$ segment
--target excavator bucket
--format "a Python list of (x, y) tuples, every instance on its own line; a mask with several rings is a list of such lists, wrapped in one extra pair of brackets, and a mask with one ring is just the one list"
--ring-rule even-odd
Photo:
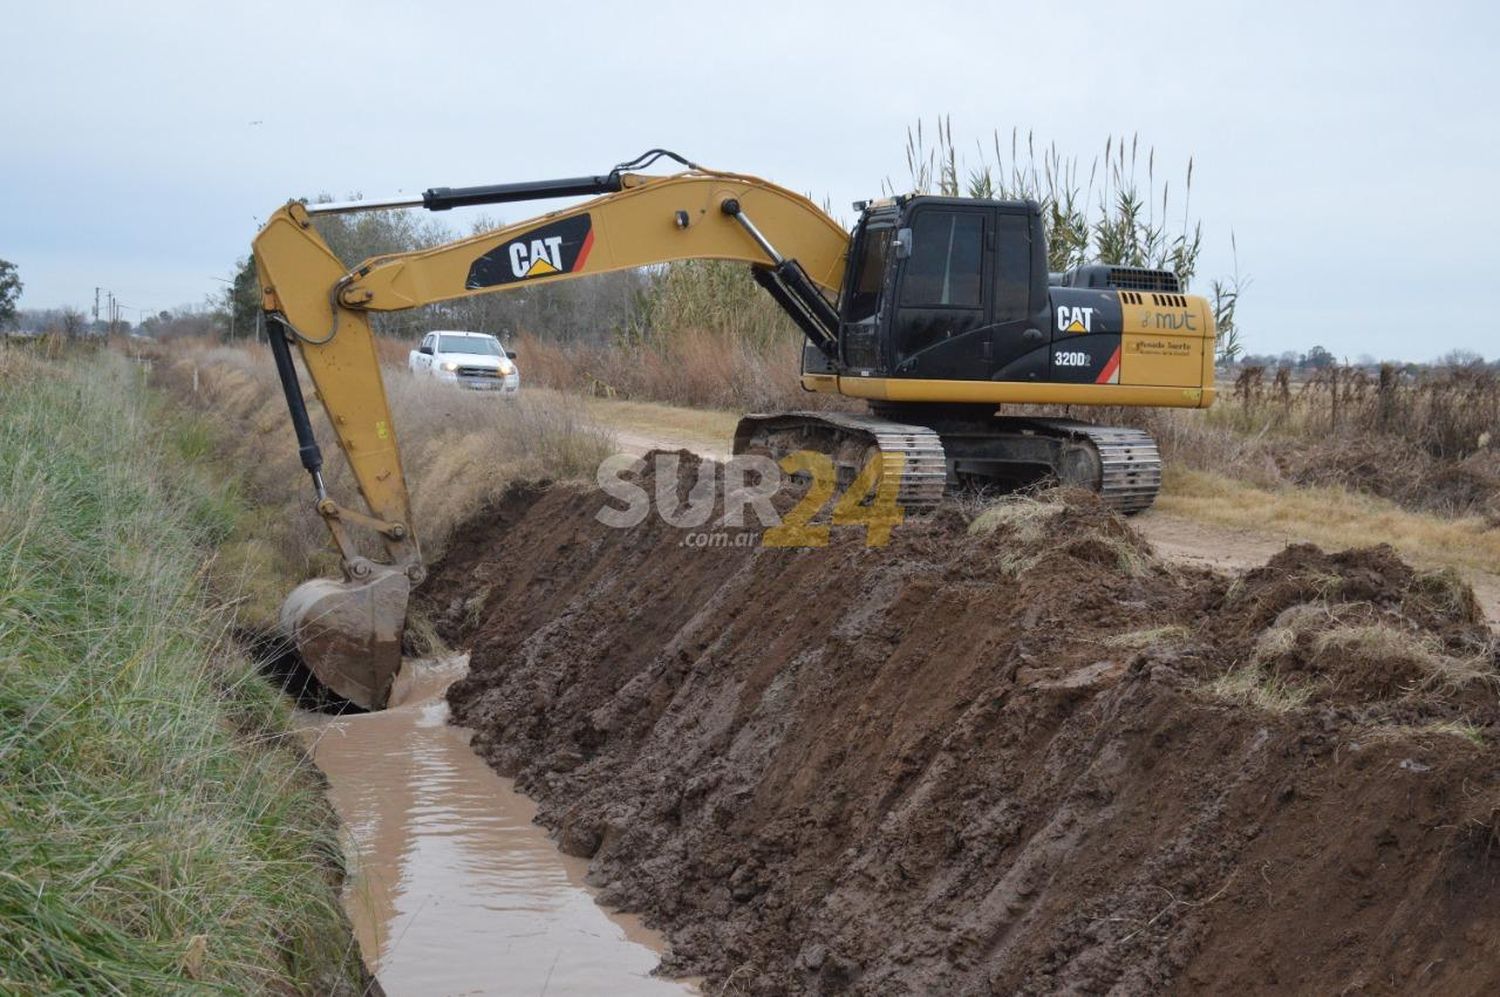
[(384, 709), (401, 660), (401, 641), (411, 583), (403, 572), (378, 568), (369, 579), (345, 582), (318, 578), (299, 585), (283, 603), (280, 613), (281, 630), (291, 639), (305, 663), (325, 687), (366, 710)]

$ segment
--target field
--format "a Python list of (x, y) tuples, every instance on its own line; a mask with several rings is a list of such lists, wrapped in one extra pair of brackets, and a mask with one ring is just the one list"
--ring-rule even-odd
[[(412, 653), (470, 650), (472, 671), (448, 695), (480, 754), (532, 796), (563, 850), (587, 857), (604, 903), (639, 912), (668, 935), (667, 972), (701, 975), (720, 993), (1222, 989), (1238, 983), (1329, 991), (1366, 983), (1369, 957), (1392, 985), (1476, 991), (1497, 982), (1457, 941), (1493, 934), (1485, 844), (1496, 833), (1487, 778), (1500, 734), (1500, 671), (1491, 623), (1500, 617), (1491, 443), (1482, 422), (1494, 388), (1480, 373), (1378, 383), (1229, 384), (1215, 410), (1144, 414), (1172, 464), (1158, 507), (1126, 524), (1078, 493), (955, 499), (876, 550), (851, 526), (811, 551), (692, 544), (657, 516), (624, 531), (601, 526), (593, 472), (607, 454), (680, 448), (722, 457), (740, 405), (783, 396), (705, 345), (695, 368), (681, 355), (633, 359), (520, 341), (523, 397), (506, 401), (409, 379), (390, 343), (386, 378), (431, 580), (418, 591), (407, 642)], [(139, 627), (152, 649), (91, 656), (85, 645), (25, 646), (23, 654), (153, 663), (120, 674), (156, 676), (180, 698), (210, 688), (259, 742), (280, 745), (281, 710), (226, 637), (267, 632), (290, 585), (337, 568), (299, 467), (267, 351), (202, 342), (87, 359), (90, 380), (113, 387), (84, 397), (61, 379), (34, 378), (32, 411), (77, 423), (156, 406), (124, 421), (134, 472), (170, 484), (151, 510), (183, 504), (183, 548), (161, 543), (147, 561), (87, 538), (121, 533), (120, 523), (67, 525), (84, 546), (153, 579), (145, 605), (171, 609)], [(58, 933), (99, 932), (72, 973), (129, 972), (154, 981), (222, 971), (214, 958), (255, 960), (253, 934), (146, 915), (155, 933), (68, 905), (55, 914)], [(330, 901), (338, 871), (328, 866), (306, 909), (292, 912), (272, 881), (243, 880), (269, 908), (302, 921), (306, 942), (276, 970), (294, 978), (340, 964), (328, 947), (348, 935)], [(315, 817), (296, 760), (265, 761), (278, 804)], [(639, 482), (684, 496), (697, 471), (690, 457), (677, 478)], [(52, 455), (57, 462), (109, 466), (97, 452)], [(353, 490), (340, 461), (330, 459), (330, 490)], [(225, 753), (177, 752), (189, 764), (221, 764)], [(29, 371), (77, 366), (12, 354)], [(115, 733), (82, 729), (78, 742), (106, 746)], [(164, 573), (159, 559), (176, 556), (187, 574)], [(92, 895), (77, 880), (58, 902)], [(69, 680), (113, 687), (84, 669)]]

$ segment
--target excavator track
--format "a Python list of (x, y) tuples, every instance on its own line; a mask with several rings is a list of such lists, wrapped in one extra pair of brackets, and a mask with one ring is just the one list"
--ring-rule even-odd
[(751, 414), (742, 418), (736, 430), (733, 449), (736, 454), (763, 450), (776, 459), (798, 450), (812, 450), (827, 453), (833, 458), (841, 487), (851, 482), (869, 459), (877, 454), (882, 462), (882, 474), (900, 473), (897, 502), (908, 514), (917, 515), (931, 511), (941, 500), (947, 484), (947, 465), (940, 435), (931, 428), (892, 421), (869, 415), (828, 412), (793, 412), (772, 415)]
[(909, 514), (918, 515), (934, 509), (949, 486), (1000, 476), (1014, 484), (1038, 480), (1050, 474), (1064, 483), (1094, 490), (1104, 502), (1127, 516), (1152, 505), (1161, 482), (1161, 459), (1155, 440), (1142, 430), (1103, 426), (1067, 419), (989, 417), (981, 421), (937, 419), (935, 428), (872, 415), (820, 412), (794, 412), (774, 415), (748, 415), (741, 420), (735, 434), (734, 453), (764, 452), (778, 459), (800, 449), (827, 453), (834, 461), (841, 488), (847, 486), (876, 453), (882, 461), (884, 474), (899, 474), (898, 502)]
[(1161, 461), (1159, 449), (1154, 439), (1141, 429), (1099, 426), (1077, 420), (1055, 419), (1033, 419), (1028, 421), (1058, 435), (1085, 440), (1092, 445), (1099, 458), (1098, 482), (1093, 488), (1104, 502), (1126, 515), (1144, 510), (1153, 503), (1161, 485)]

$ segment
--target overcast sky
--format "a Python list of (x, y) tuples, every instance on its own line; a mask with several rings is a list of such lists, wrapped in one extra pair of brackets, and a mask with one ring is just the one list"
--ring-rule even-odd
[(24, 307), (91, 306), (96, 284), (145, 312), (201, 301), (247, 252), (259, 220), (288, 197), (360, 191), (371, 197), (421, 189), (597, 173), (651, 146), (667, 146), (709, 166), (754, 173), (833, 203), (847, 220), (849, 203), (907, 179), (902, 147), (910, 123), (948, 113), (961, 150), (1018, 126), (1090, 162), (1110, 134), (1139, 134), (1176, 185), (1190, 154), (1195, 161), (1192, 213), (1204, 220), (1205, 246), (1196, 289), (1233, 270), (1231, 230), (1248, 286), (1239, 315), (1249, 350), (1270, 353), (1322, 344), (1340, 355), (1427, 359), (1455, 347), (1500, 354), (1480, 303), (1492, 292), (1500, 217), (1500, 79), (1496, 6), (1485, 3), (1093, 3), (706, 3), (311, 3), (142, 2), (9, 4), (4, 19), (4, 101), (0, 105), (0, 257), (19, 264)]

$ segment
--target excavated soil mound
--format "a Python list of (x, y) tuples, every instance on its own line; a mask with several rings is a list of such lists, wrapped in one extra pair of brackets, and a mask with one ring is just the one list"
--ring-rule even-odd
[(1500, 763), (1495, 650), (1467, 591), (1448, 577), (1414, 572), (1383, 547), (1332, 555), (1298, 546), (1237, 580), (1164, 566), (1126, 525), (1089, 496), (1063, 492), (1006, 501), (975, 518), (956, 506), (897, 530), (888, 548), (866, 549), (862, 528), (837, 528), (826, 548), (698, 545), (654, 515), (629, 530), (602, 526), (595, 513), (612, 502), (591, 489), (519, 487), (473, 520), (421, 596), (448, 636), (472, 647), (471, 674), (449, 692), (455, 720), (475, 730), (474, 747), (534, 798), (565, 849), (588, 857), (606, 903), (640, 911), (670, 934), (667, 972), (702, 973), (726, 993), (1495, 992), (1500, 989)]

